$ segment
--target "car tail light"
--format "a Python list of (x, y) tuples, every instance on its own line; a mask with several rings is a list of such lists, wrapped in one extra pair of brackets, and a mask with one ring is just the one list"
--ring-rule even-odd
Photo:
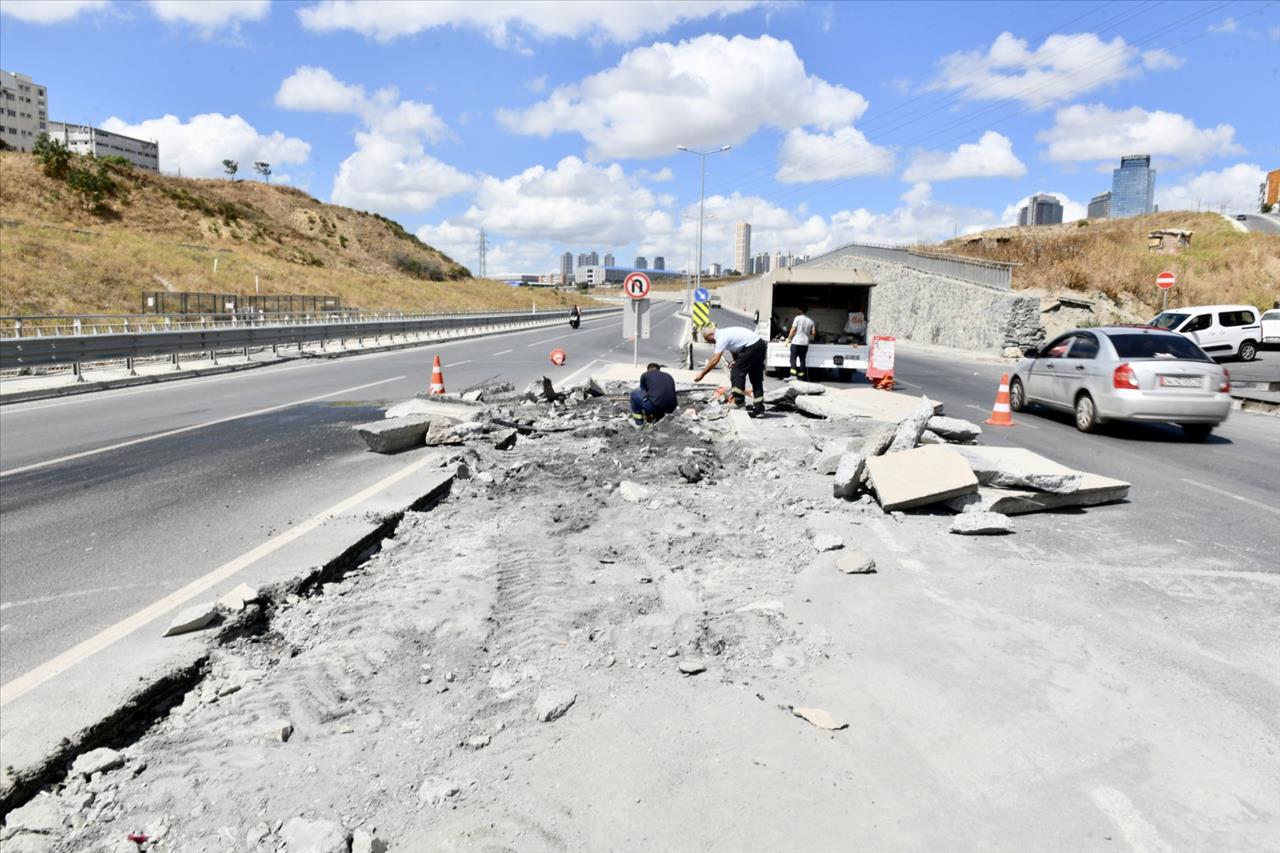
[(1219, 393), (1228, 393), (1230, 390), (1230, 380), (1229, 371), (1224, 369), (1224, 375), (1219, 387)]
[(1122, 363), (1115, 370), (1113, 374), (1113, 387), (1119, 389), (1139, 389), (1135, 372), (1130, 365), (1126, 363)]

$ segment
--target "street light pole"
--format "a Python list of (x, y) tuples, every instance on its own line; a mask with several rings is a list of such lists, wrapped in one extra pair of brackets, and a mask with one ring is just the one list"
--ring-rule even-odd
[[(694, 277), (694, 289), (701, 288), (701, 272), (703, 253), (703, 227), (705, 203), (705, 170), (706, 158), (714, 154), (726, 152), (731, 149), (731, 145), (725, 145), (718, 149), (705, 152), (696, 151), (684, 146), (677, 146), (677, 150), (697, 155), (700, 159), (700, 189), (699, 212), (697, 234), (696, 267)], [(686, 294), (686, 309), (692, 312), (692, 291)]]

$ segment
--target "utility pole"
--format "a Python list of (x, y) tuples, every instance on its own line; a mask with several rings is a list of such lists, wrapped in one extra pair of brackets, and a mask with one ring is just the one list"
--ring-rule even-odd
[(478, 243), (478, 268), (477, 273), (479, 278), (485, 278), (487, 275), (487, 264), (486, 260), (487, 248), (485, 229), (481, 228)]
[[(725, 145), (718, 149), (706, 152), (699, 152), (682, 145), (677, 146), (677, 150), (697, 155), (700, 159), (700, 189), (699, 214), (697, 232), (697, 254), (695, 272), (695, 288), (701, 288), (701, 278), (703, 247), (703, 227), (705, 200), (705, 166), (707, 157), (714, 154), (726, 152), (731, 149), (731, 145)], [(693, 297), (691, 292), (686, 295), (686, 308), (692, 312)]]

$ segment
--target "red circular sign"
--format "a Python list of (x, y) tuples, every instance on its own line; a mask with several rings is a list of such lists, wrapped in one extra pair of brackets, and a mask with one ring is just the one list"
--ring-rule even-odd
[(623, 288), (627, 295), (636, 300), (647, 298), (650, 292), (651, 284), (649, 277), (642, 272), (631, 272), (624, 280)]
[(1176, 278), (1174, 273), (1166, 271), (1159, 274), (1157, 278), (1157, 284), (1159, 288), (1167, 290), (1175, 286)]

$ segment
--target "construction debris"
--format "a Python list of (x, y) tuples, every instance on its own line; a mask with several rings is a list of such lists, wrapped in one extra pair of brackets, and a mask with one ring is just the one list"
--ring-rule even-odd
[(849, 551), (836, 560), (836, 568), (846, 574), (868, 574), (876, 572), (876, 561), (871, 557), (860, 551)]
[(434, 419), (431, 415), (413, 414), (358, 425), (353, 428), (365, 441), (371, 451), (379, 453), (394, 453), (413, 447), (422, 445)]
[(922, 398), (916, 409), (906, 418), (900, 422), (887, 452), (894, 453), (910, 450), (916, 447), (929, 421), (933, 417), (936, 405), (926, 398)]
[(243, 582), (217, 600), (217, 606), (229, 612), (240, 612), (250, 603), (258, 599), (259, 593), (257, 589)]
[(946, 502), (947, 507), (958, 512), (996, 512), (1008, 515), (1014, 515), (1080, 506), (1092, 506), (1125, 500), (1131, 485), (1127, 482), (1083, 472), (1080, 486), (1076, 491), (1066, 494), (1039, 491), (995, 488), (982, 486), (976, 494), (966, 495)]
[(947, 441), (958, 443), (971, 443), (977, 440), (982, 434), (982, 429), (978, 425), (966, 420), (938, 415), (929, 418), (926, 425), (927, 430)]
[(181, 611), (176, 615), (163, 635), (165, 637), (178, 635), (200, 630), (209, 626), (218, 618), (218, 603), (211, 601), (189, 607)]
[(981, 485), (1011, 488), (1027, 488), (1039, 491), (1067, 494), (1077, 491), (1082, 485), (1084, 475), (1029, 450), (1013, 447), (961, 446), (953, 449), (967, 461)]
[(831, 534), (821, 534), (813, 537), (812, 544), (816, 551), (820, 553), (842, 549), (844, 546), (843, 538), (837, 535)]
[(794, 716), (803, 719), (818, 728), (826, 730), (841, 730), (849, 727), (847, 722), (837, 722), (828, 711), (813, 708), (795, 707), (791, 710)]
[(951, 533), (967, 535), (995, 535), (1013, 533), (1013, 528), (1010, 519), (1001, 513), (985, 511), (976, 512), (963, 512), (955, 517), (950, 528)]
[(958, 496), (977, 492), (979, 483), (966, 461), (951, 447), (930, 446), (870, 458), (867, 463), (869, 478), (883, 508), (889, 510), (913, 508), (941, 502)]
[(563, 716), (576, 702), (577, 694), (571, 690), (563, 689), (556, 689), (540, 693), (534, 704), (535, 716), (539, 722), (552, 722)]
[(295, 816), (285, 823), (279, 834), (283, 842), (286, 853), (348, 853), (351, 834), (339, 824), (329, 820), (308, 820)]
[(690, 676), (702, 673), (706, 671), (706, 665), (701, 659), (683, 659), (678, 664), (678, 668), (681, 673), (687, 676)]
[(77, 757), (70, 767), (69, 774), (78, 775), (88, 779), (97, 773), (104, 773), (124, 766), (125, 760), (121, 753), (113, 749), (102, 747), (90, 751)]

